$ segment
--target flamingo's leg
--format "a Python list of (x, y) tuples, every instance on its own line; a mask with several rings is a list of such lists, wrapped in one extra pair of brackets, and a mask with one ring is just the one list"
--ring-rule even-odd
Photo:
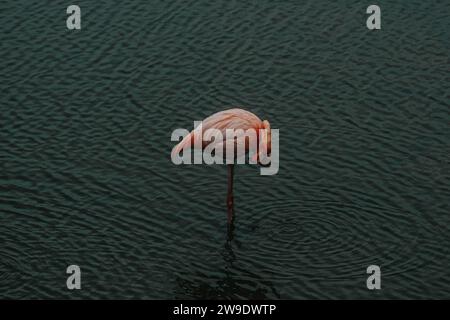
[(228, 218), (228, 223), (231, 223), (233, 219), (233, 208), (234, 204), (233, 195), (233, 182), (234, 168), (234, 164), (229, 164), (228, 166), (227, 164), (228, 174), (228, 187), (227, 198)]

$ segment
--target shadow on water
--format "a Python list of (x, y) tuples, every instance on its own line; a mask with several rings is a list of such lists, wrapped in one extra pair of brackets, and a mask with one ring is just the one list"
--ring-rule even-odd
[(232, 218), (228, 220), (227, 227), (227, 243), (231, 242), (234, 238), (234, 234), (235, 226), (234, 224), (235, 216), (234, 204), (231, 204), (233, 205), (229, 208), (228, 209), (228, 216)]
[[(235, 250), (240, 245), (236, 242), (235, 235), (235, 215), (232, 222), (227, 225), (226, 241), (225, 241), (221, 255), (223, 262), (223, 272), (216, 278), (206, 278), (199, 274), (196, 280), (189, 279), (179, 276), (176, 277), (175, 299), (260, 299), (281, 298), (271, 282), (244, 268), (238, 265), (239, 256)], [(199, 281), (198, 279), (204, 279)]]

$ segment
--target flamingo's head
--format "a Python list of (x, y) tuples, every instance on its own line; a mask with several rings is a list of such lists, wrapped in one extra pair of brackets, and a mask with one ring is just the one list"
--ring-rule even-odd
[(270, 156), (271, 154), (271, 129), (270, 124), (268, 120), (264, 120), (263, 122), (264, 132), (262, 136), (263, 146), (267, 151), (266, 152), (267, 156)]
[[(269, 121), (265, 120), (262, 123), (262, 127), (259, 132), (259, 144), (258, 153), (255, 154), (253, 158), (254, 161), (261, 165), (269, 165), (269, 163), (261, 163), (261, 159), (265, 157), (270, 157), (271, 153), (271, 130)], [(263, 161), (266, 162), (268, 161)]]

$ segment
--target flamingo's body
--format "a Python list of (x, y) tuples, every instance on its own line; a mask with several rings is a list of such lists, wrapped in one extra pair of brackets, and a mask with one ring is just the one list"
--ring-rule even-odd
[[(200, 144), (203, 150), (209, 143), (222, 144), (224, 147), (227, 143), (225, 130), (230, 129), (236, 130), (240, 129), (244, 130), (253, 129), (257, 132), (258, 143), (260, 141), (270, 154), (271, 144), (270, 123), (266, 120), (263, 121), (253, 113), (239, 108), (234, 108), (215, 113), (202, 121), (202, 126), (194, 129), (191, 133), (184, 137), (182, 141), (173, 148), (172, 154), (179, 154), (183, 149), (190, 148)], [(227, 199), (228, 211), (228, 220), (230, 223), (232, 219), (233, 201), (232, 187), (233, 183), (233, 174), (234, 168), (232, 164), (228, 166), (228, 195)], [(204, 134), (208, 129), (216, 129), (222, 131), (223, 141), (215, 141), (211, 142), (211, 139)], [(245, 143), (245, 152), (249, 151), (249, 145), (246, 140), (245, 136), (239, 137), (233, 138), (235, 146), (241, 143)], [(265, 129), (262, 137), (260, 136), (260, 129)], [(201, 140), (201, 144), (197, 143)]]

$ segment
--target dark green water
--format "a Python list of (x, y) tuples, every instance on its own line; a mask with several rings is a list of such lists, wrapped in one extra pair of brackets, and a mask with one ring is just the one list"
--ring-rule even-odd
[[(75, 1), (82, 9), (82, 30), (73, 32), (66, 29), (66, 1), (6, 1), (0, 3), (0, 281), (0, 298), (450, 298), (450, 234), (449, 195), (450, 1), (375, 1), (382, 9), (382, 30), (370, 31), (365, 27), (367, 1), (147, 1)], [(170, 160), (172, 130), (193, 127), (193, 122), (228, 107), (239, 105), (248, 109), (280, 129), (280, 170), (277, 176), (260, 176), (257, 166), (236, 167), (235, 194), (236, 221), (233, 241), (226, 241), (226, 169), (222, 166), (174, 166)], [(70, 292), (66, 287), (66, 268), (73, 263), (82, 269), (82, 290)], [(366, 287), (366, 268), (372, 264), (381, 266), (382, 290), (370, 292)]]

